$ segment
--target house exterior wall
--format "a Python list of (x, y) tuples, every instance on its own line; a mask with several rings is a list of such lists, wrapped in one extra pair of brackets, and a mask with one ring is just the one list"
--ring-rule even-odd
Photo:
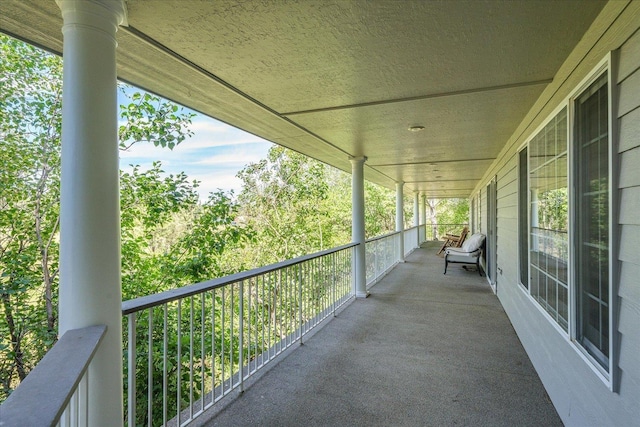
[[(640, 415), (640, 251), (640, 132), (640, 1), (611, 1), (606, 6), (511, 137), (472, 195), (480, 195), (481, 229), (486, 231), (486, 183), (496, 174), (498, 178), (497, 249), (497, 294), (559, 414), (567, 426), (637, 425)], [(612, 352), (612, 363), (617, 367), (612, 385), (603, 380), (570, 339), (547, 317), (519, 282), (518, 249), (518, 150), (533, 136), (535, 132), (611, 51), (616, 51), (610, 70), (619, 91), (611, 112), (617, 113), (618, 137), (614, 136), (614, 150), (620, 154), (613, 161), (612, 177), (620, 191), (613, 191), (613, 215), (618, 227), (613, 237), (614, 275), (620, 277), (613, 287), (618, 296), (610, 298), (615, 320), (611, 330), (619, 342)]]

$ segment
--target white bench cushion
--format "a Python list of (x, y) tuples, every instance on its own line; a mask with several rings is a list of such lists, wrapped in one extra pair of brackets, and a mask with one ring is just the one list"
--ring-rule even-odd
[(461, 249), (465, 252), (473, 252), (480, 249), (485, 239), (485, 235), (481, 233), (476, 233), (470, 237), (462, 244)]

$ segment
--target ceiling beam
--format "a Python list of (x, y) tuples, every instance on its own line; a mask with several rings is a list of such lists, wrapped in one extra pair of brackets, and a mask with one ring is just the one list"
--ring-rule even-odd
[(376, 167), (386, 167), (399, 166), (422, 165), (426, 165), (437, 166), (438, 164), (451, 163), (473, 162), (484, 161), (488, 161), (493, 162), (496, 158), (481, 158), (477, 159), (457, 159), (453, 160), (433, 161), (414, 162), (402, 163), (377, 164), (372, 164), (369, 166)]
[(547, 79), (494, 86), (478, 88), (473, 88), (456, 91), (430, 94), (401, 98), (375, 101), (337, 106), (280, 113), (283, 116), (290, 116), (313, 113), (333, 111), (365, 107), (416, 101), (421, 100), (438, 98), (495, 91), (503, 90), (522, 87), (542, 85), (548, 85), (553, 81), (552, 77)]

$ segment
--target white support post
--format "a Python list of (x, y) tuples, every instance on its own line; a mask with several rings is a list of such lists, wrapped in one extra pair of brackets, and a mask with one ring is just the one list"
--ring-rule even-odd
[(413, 213), (414, 227), (418, 227), (420, 225), (419, 218), (419, 192), (415, 191), (417, 192), (414, 192), (414, 200)]
[(404, 262), (404, 211), (403, 188), (404, 182), (396, 182), (396, 231), (400, 232), (398, 247), (398, 262)]
[(101, 324), (107, 325), (106, 334), (89, 368), (88, 403), (90, 425), (121, 426), (123, 422), (121, 281), (120, 274), (120, 229), (116, 50), (116, 30), (125, 18), (125, 6), (123, 0), (57, 0), (63, 16), (64, 54), (62, 130), (62, 147), (60, 252), (59, 329), (60, 336), (67, 330)]
[(366, 288), (365, 239), (365, 222), (364, 199), (364, 165), (366, 157), (350, 158), (352, 166), (352, 241), (359, 244), (355, 247), (354, 272), (354, 287), (356, 298), (366, 298), (368, 295)]
[[(424, 225), (424, 239), (426, 242), (426, 196), (423, 192), (420, 197), (420, 224)], [(423, 243), (424, 242), (419, 242), (419, 244)]]

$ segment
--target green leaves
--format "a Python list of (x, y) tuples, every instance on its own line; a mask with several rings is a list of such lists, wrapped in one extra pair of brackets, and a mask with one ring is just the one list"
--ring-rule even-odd
[(155, 162), (150, 170), (142, 171), (137, 165), (131, 173), (121, 173), (121, 211), (123, 274), (123, 298), (128, 299), (236, 272), (221, 261), (224, 252), (244, 244), (251, 237), (247, 229), (234, 223), (238, 208), (229, 195), (222, 192), (212, 193), (203, 204), (198, 200), (197, 181), (189, 181), (185, 173), (165, 175), (160, 162)]
[[(351, 176), (315, 160), (282, 147), (274, 146), (268, 153), (267, 159), (248, 165), (236, 175), (243, 181), (243, 190), (239, 196), (240, 216), (255, 232), (255, 241), (243, 255), (255, 267), (341, 245), (351, 241)], [(395, 205), (393, 193), (374, 184), (365, 183), (366, 213), (366, 228), (368, 236), (379, 235), (393, 230)]]
[[(55, 342), (57, 326), (57, 311), (61, 130), (62, 84), (62, 59), (0, 33), (0, 147), (0, 336), (0, 402), (10, 392)], [(196, 191), (197, 183), (189, 181), (185, 173), (166, 176), (158, 163), (149, 171), (136, 170), (122, 176), (123, 274), (128, 295), (146, 294), (177, 283), (174, 279), (166, 281), (166, 261), (185, 262), (181, 255), (168, 250), (179, 241), (187, 226), (173, 227), (182, 220), (181, 215), (190, 216), (192, 210), (200, 209)], [(149, 143), (172, 149), (192, 134), (189, 128), (193, 114), (185, 112), (177, 105), (153, 95), (135, 91), (126, 85), (121, 85), (121, 89), (130, 102), (121, 106), (119, 134), (123, 150), (135, 143)]]
[(0, 35), (0, 143), (2, 147), (0, 154), (0, 267), (0, 382), (0, 400), (6, 395), (51, 346), (56, 337), (50, 333), (56, 316), (50, 309), (55, 302), (53, 298), (42, 298), (57, 289), (57, 246), (60, 156), (62, 64), (59, 58), (6, 36)]
[(185, 113), (178, 105), (148, 93), (132, 92), (133, 88), (121, 83), (120, 87), (122, 94), (130, 99), (131, 103), (120, 106), (120, 122), (119, 131), (120, 149), (125, 150), (137, 143), (144, 142), (150, 142), (157, 146), (173, 149), (178, 144), (182, 142), (193, 134), (189, 127), (195, 114), (191, 113)]

